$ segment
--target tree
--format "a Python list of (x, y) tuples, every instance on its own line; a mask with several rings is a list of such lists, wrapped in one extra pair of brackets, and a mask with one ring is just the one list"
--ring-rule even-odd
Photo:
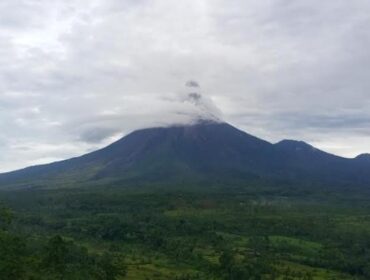
[(22, 279), (25, 273), (25, 263), (26, 261), (24, 256), (25, 254), (25, 243), (19, 238), (14, 236), (7, 231), (11, 223), (12, 217), (10, 210), (1, 207), (0, 212), (0, 257), (0, 279)]
[(123, 277), (125, 276), (127, 272), (127, 268), (124, 262), (124, 260), (122, 256), (118, 254), (104, 254), (99, 258), (98, 263), (99, 267), (101, 268), (104, 273), (104, 279), (107, 280), (114, 280), (118, 278), (116, 277)]

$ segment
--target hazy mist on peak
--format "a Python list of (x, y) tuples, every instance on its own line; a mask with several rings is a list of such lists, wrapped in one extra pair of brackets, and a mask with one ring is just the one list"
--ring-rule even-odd
[[(161, 103), (159, 111), (151, 111), (150, 113), (151, 117), (144, 119), (142, 125), (137, 125), (134, 129), (138, 129), (154, 127), (163, 127), (187, 125), (191, 125), (204, 122), (211, 122), (220, 123), (224, 122), (221, 111), (215, 104), (208, 94), (203, 92), (199, 83), (194, 80), (190, 80), (185, 83), (183, 87), (172, 93), (158, 97), (154, 102)], [(143, 108), (143, 110), (153, 110), (150, 108)]]
[(183, 96), (182, 101), (186, 104), (190, 104), (193, 108), (187, 113), (191, 116), (190, 123), (204, 120), (207, 121), (222, 122), (222, 114), (220, 110), (214, 103), (211, 98), (203, 94), (199, 82), (192, 80), (190, 80), (185, 83), (185, 90), (182, 95)]

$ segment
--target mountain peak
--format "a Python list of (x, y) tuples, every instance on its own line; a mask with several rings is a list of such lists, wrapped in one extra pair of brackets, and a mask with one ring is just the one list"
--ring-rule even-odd
[(226, 124), (225, 122), (220, 119), (216, 118), (207, 118), (203, 116), (196, 116), (198, 117), (194, 117), (194, 118), (191, 122), (183, 124), (175, 124), (168, 126), (171, 127), (180, 127), (182, 126), (187, 127), (192, 126), (209, 125)]
[(354, 158), (357, 160), (370, 161), (370, 154), (368, 153), (363, 153), (365, 154), (361, 154)]
[(292, 150), (299, 151), (313, 151), (317, 150), (316, 148), (309, 144), (303, 141), (292, 140), (288, 139), (285, 139), (275, 144), (275, 146), (279, 147), (279, 148)]
[[(45, 165), (32, 167), (6, 174), (0, 174), (0, 188), (6, 186), (43, 186), (47, 183), (52, 185), (81, 183), (87, 184), (103, 180), (131, 184), (190, 184), (200, 182), (205, 185), (221, 184), (242, 184), (264, 180), (285, 180), (297, 182), (312, 182), (340, 184), (354, 183), (353, 178), (360, 178), (359, 183), (370, 183), (370, 177), (367, 171), (370, 166), (370, 160), (360, 160), (356, 162), (352, 160), (338, 157), (324, 152), (302, 141), (284, 140), (274, 145), (238, 129), (227, 123), (207, 118), (198, 118), (193, 124), (177, 125), (166, 127), (156, 127), (137, 130), (104, 148), (80, 157)], [(358, 159), (370, 159), (370, 155), (360, 155)]]

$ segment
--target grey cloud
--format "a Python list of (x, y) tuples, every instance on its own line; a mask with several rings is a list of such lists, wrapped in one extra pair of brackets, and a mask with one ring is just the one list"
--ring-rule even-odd
[(202, 98), (201, 94), (197, 93), (189, 93), (188, 95), (188, 99), (192, 102), (196, 104), (198, 104), (202, 99)]
[(42, 15), (44, 10), (43, 5), (48, 4), (44, 1), (31, 1), (18, 0), (14, 1), (2, 1), (0, 4), (0, 11), (1, 15), (0, 20), (0, 24), (1, 28), (9, 28), (16, 31), (20, 28), (25, 29), (23, 28), (29, 29), (27, 28), (37, 27), (40, 21), (39, 17)]
[(199, 88), (200, 86), (198, 82), (193, 80), (188, 80), (190, 81), (187, 81), (185, 85), (190, 88)]
[(246, 124), (252, 125), (253, 122), (270, 122), (270, 128), (278, 130), (306, 130), (313, 129), (324, 132), (327, 131), (335, 131), (346, 130), (350, 133), (354, 133), (356, 131), (361, 131), (370, 136), (370, 130), (367, 128), (370, 127), (370, 115), (363, 115), (329, 114), (324, 114), (320, 115), (314, 114), (304, 114), (297, 112), (284, 112), (286, 113), (258, 114), (243, 114), (233, 117), (237, 119), (244, 119)]
[(111, 129), (103, 127), (102, 128), (98, 127), (96, 127), (83, 132), (81, 136), (80, 137), (81, 141), (83, 141), (89, 143), (99, 143), (106, 139), (107, 138), (112, 136), (117, 133), (122, 132), (114, 128)]
[[(370, 151), (368, 131), (370, 106), (370, 52), (370, 2), (366, 0), (292, 1), (259, 1), (193, 0), (182, 2), (169, 0), (139, 1), (100, 0), (88, 1), (17, 1), (3, 0), (0, 5), (0, 109), (1, 149), (0, 170), (8, 170), (26, 165), (74, 156), (107, 144), (114, 139), (138, 128), (192, 122), (195, 116), (216, 116), (272, 142), (285, 138), (297, 138), (309, 141), (336, 153), (347, 155)], [(194, 78), (184, 89), (184, 82)]]

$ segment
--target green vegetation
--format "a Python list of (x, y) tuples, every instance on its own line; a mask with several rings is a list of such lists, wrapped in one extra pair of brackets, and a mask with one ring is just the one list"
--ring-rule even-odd
[(268, 189), (254, 186), (253, 187), (220, 189), (215, 188), (203, 189), (187, 188), (187, 191), (177, 189), (108, 187), (38, 190), (22, 190), (0, 193), (0, 198), (4, 206), (0, 211), (0, 279), (144, 279), (190, 280), (196, 279), (370, 279), (370, 199), (365, 195), (357, 197), (351, 192), (344, 191), (333, 193), (300, 189), (287, 191), (283, 188)]

